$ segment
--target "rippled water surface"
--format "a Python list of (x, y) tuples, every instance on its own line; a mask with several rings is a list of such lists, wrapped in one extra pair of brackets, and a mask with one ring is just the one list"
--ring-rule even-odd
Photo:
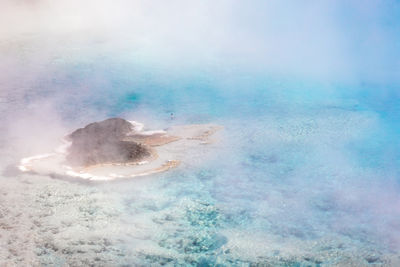
[[(0, 221), (1, 237), (0, 260), (11, 264), (120, 266), (142, 265), (221, 266), (328, 266), (400, 265), (400, 191), (398, 178), (400, 173), (399, 98), (397, 89), (374, 84), (318, 82), (291, 77), (280, 77), (213, 66), (183, 69), (156, 68), (122, 57), (89, 56), (76, 57), (75, 52), (59, 53), (44, 60), (33, 77), (21, 74), (30, 67), (34, 46), (9, 51), (19, 69), (9, 74), (3, 84), (12, 90), (0, 91), (1, 153)], [(67, 181), (16, 172), (13, 167), (21, 157), (50, 150), (62, 135), (89, 122), (115, 116), (141, 121), (154, 128), (161, 128), (176, 124), (215, 123), (224, 126), (221, 140), (209, 149), (203, 160), (190, 160), (177, 169), (153, 176), (106, 183), (85, 183), (75, 180)], [(72, 53), (73, 58), (58, 56)], [(170, 113), (174, 113), (175, 119), (170, 120)]]
[[(398, 101), (390, 97), (373, 96), (374, 85), (337, 85), (255, 76), (243, 76), (227, 73), (226, 77), (218, 78), (207, 72), (191, 72), (182, 77), (174, 76), (168, 79), (168, 71), (145, 69), (110, 61), (103, 64), (97, 62), (75, 66), (64, 64), (38, 78), (33, 86), (24, 90), (16, 85), (16, 89), (2, 96), (2, 120), (7, 125), (6, 134), (2, 136), (3, 177), (2, 196), (2, 208), (1, 227), (9, 232), (2, 241), (12, 243), (2, 255), (2, 261), (43, 264), (156, 265), (201, 265), (242, 266), (261, 264), (292, 266), (394, 264), (398, 263), (400, 197), (398, 183), (399, 168), (398, 111)], [(41, 143), (42, 130), (55, 131), (53, 136), (87, 122), (110, 116), (118, 116), (146, 121), (151, 125), (165, 127), (172, 124), (213, 122), (224, 126), (223, 140), (209, 151), (209, 156), (201, 162), (186, 165), (163, 174), (124, 181), (94, 184), (75, 181), (63, 181), (35, 175), (14, 173), (11, 166), (20, 156), (39, 151), (33, 139)], [(87, 83), (86, 75), (90, 77), (97, 73), (105, 83)], [(380, 106), (379, 101), (390, 101), (389, 105)], [(176, 120), (171, 121), (169, 115), (173, 111)]]

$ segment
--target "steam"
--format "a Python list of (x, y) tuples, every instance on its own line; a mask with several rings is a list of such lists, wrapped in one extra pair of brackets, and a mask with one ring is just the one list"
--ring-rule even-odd
[[(43, 52), (43, 47), (58, 55), (77, 57), (83, 54), (110, 53), (129, 62), (145, 62), (161, 67), (187, 68), (241, 69), (266, 73), (280, 74), (334, 81), (343, 80), (357, 82), (364, 81), (385, 83), (397, 80), (399, 69), (399, 24), (400, 4), (395, 1), (370, 1), (366, 3), (359, 1), (307, 1), (290, 4), (277, 0), (263, 1), (255, 0), (250, 2), (236, 1), (202, 1), (194, 4), (179, 0), (167, 1), (129, 1), (125, 0), (109, 1), (57, 1), (41, 0), (11, 1), (1, 2), (0, 32), (3, 42), (3, 49), (11, 46), (15, 48), (15, 43), (35, 41), (41, 43), (39, 54)], [(75, 53), (74, 48), (80, 51)]]
[[(335, 1), (223, 0), (186, 1), (182, 0), (69, 0), (1, 0), (0, 9), (0, 164), (4, 166), (29, 156), (51, 152), (57, 146), (64, 135), (91, 122), (115, 116), (146, 123), (150, 128), (163, 129), (173, 124), (216, 122), (224, 125), (228, 134), (215, 161), (216, 177), (212, 177), (213, 186), (192, 177), (199, 186), (186, 185), (183, 178), (179, 182), (200, 196), (202, 188), (226, 205), (246, 207), (258, 218), (268, 218), (268, 223), (285, 228), (302, 223), (321, 232), (343, 232), (352, 227), (361, 233), (359, 225), (365, 226), (366, 232), (377, 234), (396, 248), (400, 245), (399, 222), (399, 139), (400, 31), (400, 2), (394, 0), (382, 1), (339, 0)], [(168, 186), (154, 186), (170, 200)], [(158, 198), (159, 192), (150, 192)]]

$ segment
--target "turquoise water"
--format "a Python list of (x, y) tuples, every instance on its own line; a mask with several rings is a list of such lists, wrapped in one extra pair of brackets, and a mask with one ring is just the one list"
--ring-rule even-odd
[[(124, 0), (78, 1), (14, 1), (0, 0), (0, 88), (0, 266), (348, 266), (400, 266), (400, 82), (400, 2), (395, 0), (383, 1), (294, 1), (290, 4), (275, 0), (233, 1), (128, 1)], [(221, 140), (210, 146), (202, 157), (196, 154), (178, 168), (152, 176), (105, 183), (90, 183), (18, 172), (15, 167), (21, 158), (51, 152), (64, 135), (91, 122), (110, 117), (121, 117), (142, 122), (151, 129), (162, 129), (176, 124), (211, 123), (222, 125)]]
[[(130, 252), (130, 257), (109, 255), (115, 264), (169, 265), (244, 266), (260, 264), (290, 266), (346, 265), (383, 264), (396, 256), (400, 243), (400, 203), (399, 172), (400, 146), (398, 118), (400, 114), (397, 88), (368, 84), (321, 82), (232, 70), (216, 72), (215, 68), (182, 70), (178, 72), (119, 62), (107, 61), (102, 63), (96, 62), (72, 65), (64, 63), (51, 75), (45, 75), (33, 91), (26, 91), (20, 104), (24, 106), (50, 98), (55, 110), (65, 124), (80, 126), (83, 122), (117, 116), (140, 120), (155, 126), (194, 123), (216, 123), (224, 126), (223, 140), (218, 148), (213, 150), (209, 159), (193, 167), (187, 166), (153, 177), (135, 180), (93, 185), (100, 190), (116, 194), (121, 204), (117, 208), (121, 213), (119, 227), (147, 224), (138, 235), (126, 235), (122, 244), (116, 245), (119, 249)], [(169, 113), (174, 113), (176, 119), (171, 121)]]

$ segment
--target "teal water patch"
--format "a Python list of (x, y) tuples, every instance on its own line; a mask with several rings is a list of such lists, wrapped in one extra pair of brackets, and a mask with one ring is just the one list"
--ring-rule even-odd
[[(151, 111), (161, 124), (214, 122), (224, 126), (220, 147), (212, 150), (214, 160), (206, 161), (195, 167), (187, 166), (153, 177), (124, 182), (111, 186), (121, 201), (121, 221), (114, 227), (128, 230), (123, 242), (109, 257), (114, 257), (121, 249), (131, 256), (127, 264), (147, 265), (216, 266), (246, 266), (268, 264), (275, 266), (313, 266), (335, 264), (344, 265), (383, 264), (400, 243), (398, 202), (399, 148), (396, 93), (390, 94), (392, 101), (378, 97), (361, 88), (266, 77), (259, 75), (236, 75), (232, 73), (213, 74), (212, 72), (186, 73), (181, 76), (171, 75), (166, 71), (107, 62), (100, 66), (87, 64), (73, 67), (77, 69), (58, 73), (52, 80), (46, 80), (40, 85), (49, 88), (54, 85), (57, 89), (43, 90), (41, 95), (27, 95), (25, 102), (33, 102), (44, 95), (49, 95), (55, 100), (58, 110), (72, 121), (92, 113), (100, 117), (119, 116), (144, 110)], [(174, 113), (175, 120), (170, 119), (169, 113)], [(103, 188), (106, 192), (111, 185), (106, 184)]]

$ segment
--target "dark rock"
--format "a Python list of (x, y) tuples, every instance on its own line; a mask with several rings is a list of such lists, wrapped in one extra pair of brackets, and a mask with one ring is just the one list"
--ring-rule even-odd
[(375, 255), (370, 255), (365, 258), (368, 263), (370, 264), (380, 262), (380, 260), (379, 256)]
[(68, 152), (67, 159), (68, 163), (74, 166), (86, 166), (107, 163), (121, 163), (134, 162), (150, 155), (150, 151), (142, 144), (131, 141), (124, 140), (128, 133), (132, 133), (132, 124), (125, 120), (120, 118), (112, 118), (99, 122), (92, 123), (71, 133), (67, 138), (72, 142)]

